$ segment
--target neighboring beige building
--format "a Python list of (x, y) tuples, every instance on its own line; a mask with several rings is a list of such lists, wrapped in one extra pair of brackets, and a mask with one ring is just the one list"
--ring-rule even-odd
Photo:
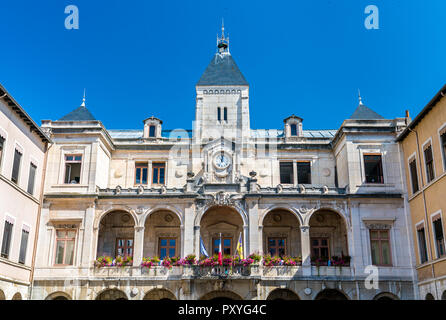
[(42, 181), (45, 165), (45, 155), (50, 141), (40, 128), (6, 90), (0, 84), (0, 243), (1, 247), (0, 256), (0, 299), (29, 299), (29, 288), (32, 278), (32, 270), (34, 259), (37, 227), (40, 213), (40, 205), (42, 197)]
[[(162, 121), (154, 117), (146, 118), (141, 130), (108, 130), (88, 110), (84, 101), (80, 107), (58, 121), (42, 121), (42, 128), (55, 142), (49, 151), (32, 299), (208, 299), (222, 297), (238, 299), (415, 299), (413, 262), (410, 219), (403, 197), (405, 191), (400, 150), (395, 138), (406, 126), (406, 118), (385, 119), (360, 103), (351, 117), (345, 120), (338, 130), (303, 130), (303, 119), (293, 115), (284, 120), (284, 129), (251, 130), (249, 114), (249, 85), (229, 53), (228, 40), (223, 34), (218, 43), (218, 49), (196, 86), (196, 117), (192, 130), (164, 130)], [(208, 253), (216, 252), (221, 233), (224, 253), (235, 254), (238, 240), (241, 234), (245, 254), (257, 252), (301, 257), (301, 266), (254, 266), (238, 268), (206, 267), (141, 268), (142, 257), (200, 255), (200, 237)], [(133, 257), (133, 266), (94, 268), (94, 261), (102, 255), (127, 255)], [(366, 267), (373, 264), (379, 268), (379, 287), (370, 289), (365, 287)], [(323, 265), (332, 256), (351, 257), (351, 261), (343, 266)]]
[(446, 254), (444, 234), (444, 227), (446, 216), (446, 97), (446, 84), (433, 98), (401, 134), (398, 138), (403, 150), (409, 203), (412, 220), (412, 232), (415, 245), (416, 263), (416, 268), (418, 276), (418, 287), (421, 299), (439, 299), (446, 300)]

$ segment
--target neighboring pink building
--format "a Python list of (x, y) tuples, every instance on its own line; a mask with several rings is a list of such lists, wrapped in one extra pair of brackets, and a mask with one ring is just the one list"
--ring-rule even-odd
[(39, 221), (44, 171), (49, 139), (40, 128), (6, 90), (0, 84), (0, 299), (28, 299), (30, 286), (32, 282), (37, 226)]

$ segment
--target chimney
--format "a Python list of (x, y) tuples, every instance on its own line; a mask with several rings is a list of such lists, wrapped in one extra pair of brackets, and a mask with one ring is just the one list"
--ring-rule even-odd
[(412, 120), (410, 117), (410, 115), (409, 110), (407, 110), (405, 111), (406, 125), (410, 125), (409, 124)]

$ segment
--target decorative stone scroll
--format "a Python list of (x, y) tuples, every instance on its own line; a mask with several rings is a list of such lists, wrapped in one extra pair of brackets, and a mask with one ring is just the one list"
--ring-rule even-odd
[(386, 222), (380, 223), (373, 223), (365, 222), (365, 224), (368, 229), (381, 230), (387, 230), (391, 229), (392, 226), (391, 223), (384, 223)]

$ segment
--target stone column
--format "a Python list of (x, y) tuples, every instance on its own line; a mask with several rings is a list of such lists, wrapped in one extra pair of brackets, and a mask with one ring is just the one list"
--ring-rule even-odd
[(250, 254), (249, 249), (250, 251), (249, 240), (249, 227), (248, 225), (244, 225), (243, 228), (243, 248), (244, 258), (245, 258)]
[(86, 210), (82, 224), (83, 230), (79, 230), (82, 232), (82, 236), (78, 245), (78, 248), (81, 248), (81, 252), (80, 256), (81, 266), (86, 268), (91, 267), (93, 262), (96, 258), (96, 252), (97, 244), (94, 243), (98, 239), (95, 237), (94, 228), (95, 213), (96, 209), (94, 204), (91, 204)]
[(301, 243), (302, 249), (301, 247), (302, 257), (302, 264), (303, 274), (304, 276), (311, 275), (311, 254), (310, 233), (310, 227), (308, 226), (301, 226)]
[(144, 239), (144, 233), (145, 227), (141, 226), (135, 226), (134, 243), (133, 262), (133, 266), (137, 267), (138, 265), (139, 267), (142, 262), (143, 255)]
[(185, 207), (184, 212), (183, 221), (182, 236), (182, 240), (181, 238), (182, 243), (181, 256), (183, 257), (189, 254), (194, 253), (195, 240), (194, 221), (194, 207), (191, 203), (190, 205)]
[(257, 235), (259, 240), (258, 243), (258, 250), (259, 254), (263, 255), (264, 254), (263, 243), (263, 225), (259, 226), (258, 227), (258, 235)]
[(297, 165), (297, 161), (293, 161), (293, 184), (294, 186), (298, 186), (298, 182)]
[[(194, 226), (194, 252), (197, 258), (199, 258), (200, 254), (200, 226)], [(209, 251), (208, 253), (210, 254)]]

